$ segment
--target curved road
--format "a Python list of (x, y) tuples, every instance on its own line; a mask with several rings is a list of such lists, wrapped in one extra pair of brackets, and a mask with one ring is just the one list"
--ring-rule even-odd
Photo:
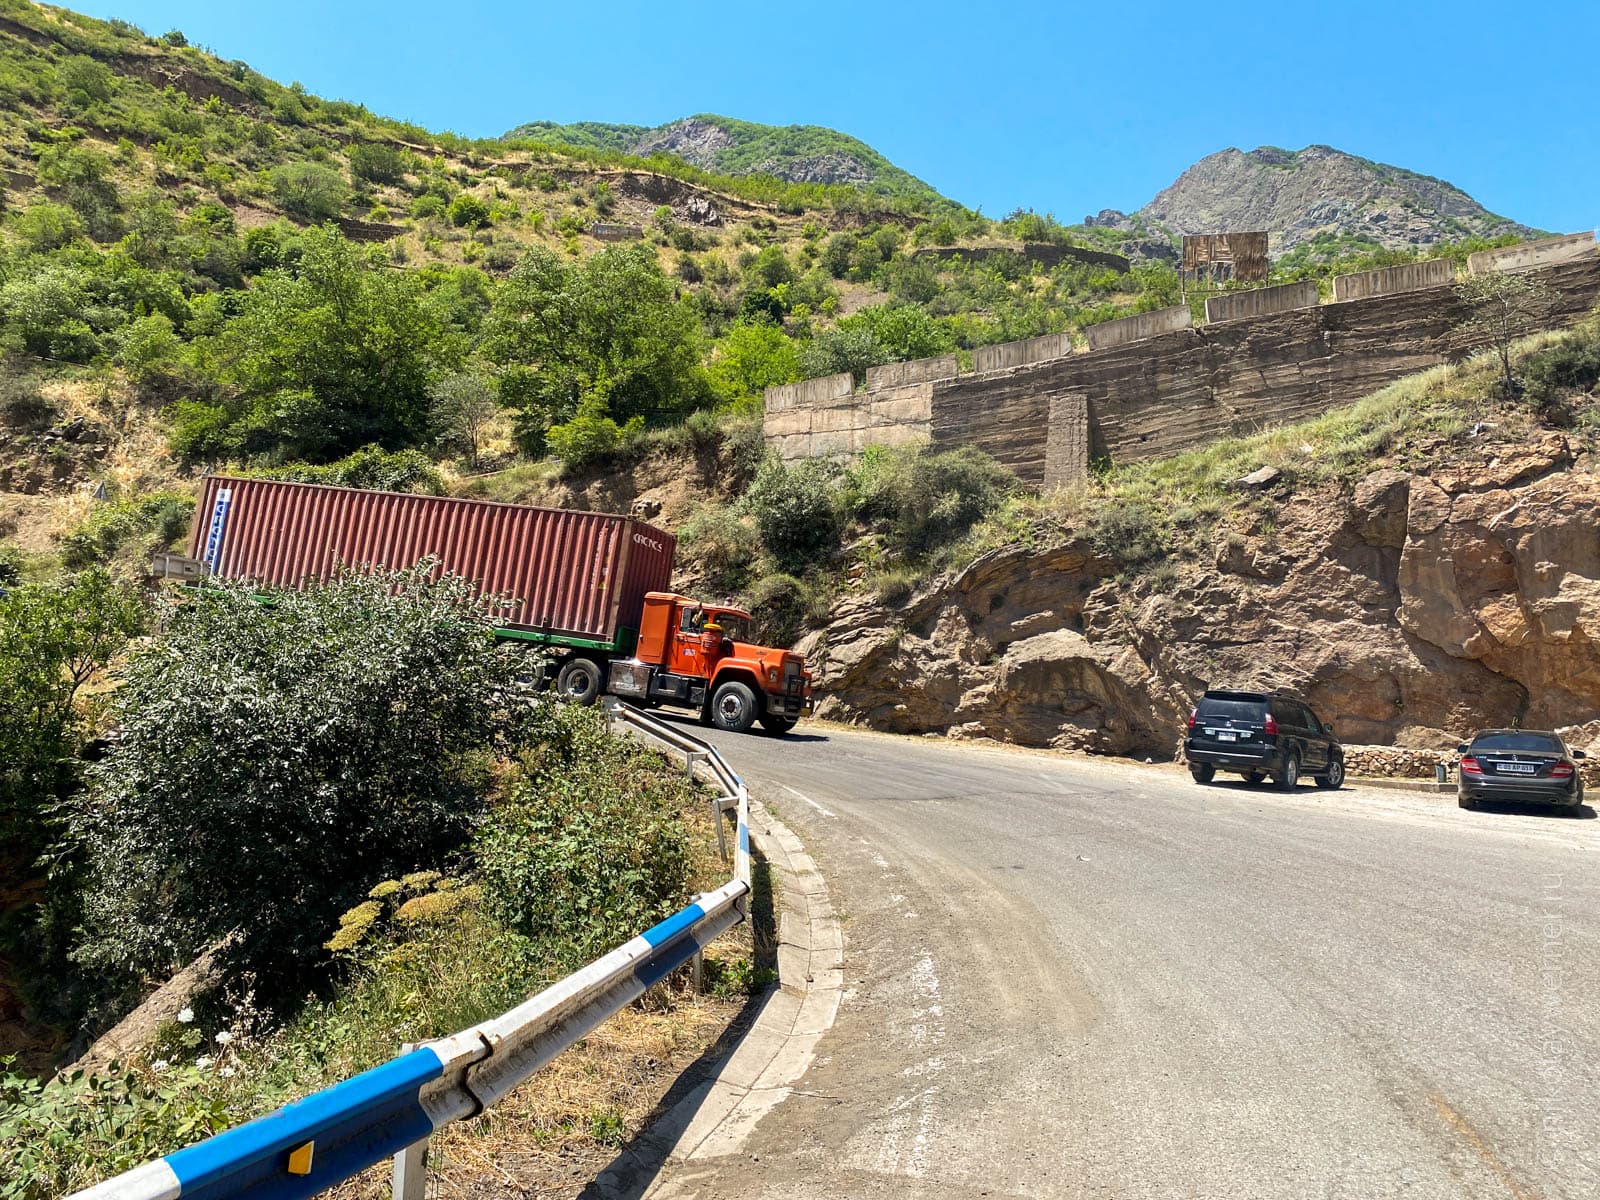
[(1462, 813), (1449, 797), (1306, 786), (1293, 795), (1235, 785), (1197, 786), (1180, 770), (803, 727), (794, 738), (713, 735), (753, 788), (808, 843), (844, 922), (846, 995), (837, 1022), (793, 1094), (759, 1123), (737, 1156), (667, 1168), (654, 1184), (658, 1195), (710, 1197), (1059, 1197), (1329, 1200), (1593, 1200), (1600, 1192), (1600, 822), (1512, 811)]

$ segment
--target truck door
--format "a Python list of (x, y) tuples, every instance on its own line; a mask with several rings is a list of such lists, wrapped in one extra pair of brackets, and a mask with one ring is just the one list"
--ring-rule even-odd
[(667, 669), (674, 673), (696, 678), (706, 678), (708, 671), (701, 643), (701, 635), (706, 622), (705, 610), (697, 606), (681, 608), (667, 663)]

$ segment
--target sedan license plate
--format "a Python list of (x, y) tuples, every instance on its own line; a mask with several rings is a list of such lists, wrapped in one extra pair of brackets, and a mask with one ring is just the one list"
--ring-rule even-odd
[(1536, 764), (1512, 763), (1503, 763), (1499, 765), (1499, 770), (1506, 773), (1526, 774), (1531, 775), (1537, 773), (1538, 768)]
[(1237, 734), (1232, 731), (1219, 731), (1217, 735), (1219, 741), (1230, 742), (1237, 741)]

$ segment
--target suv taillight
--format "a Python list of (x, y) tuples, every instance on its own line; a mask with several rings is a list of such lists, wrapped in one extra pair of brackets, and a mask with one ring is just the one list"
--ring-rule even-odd
[(1482, 773), (1482, 768), (1472, 756), (1466, 756), (1461, 759), (1459, 765), (1459, 769), (1462, 774), (1473, 775), (1478, 775)]
[(1574, 767), (1572, 763), (1564, 761), (1559, 761), (1551, 768), (1551, 777), (1561, 779), (1569, 778), (1573, 775)]
[(1196, 724), (1197, 708), (1192, 710), (1187, 721), (1187, 729), (1192, 731)]
[(1265, 715), (1264, 728), (1265, 735), (1273, 736), (1277, 735), (1279, 731), (1278, 724), (1273, 714), (1269, 712)]

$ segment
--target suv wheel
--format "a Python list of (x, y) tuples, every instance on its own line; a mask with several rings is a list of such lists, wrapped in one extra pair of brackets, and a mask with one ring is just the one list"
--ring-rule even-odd
[(1280, 789), (1286, 791), (1293, 791), (1298, 787), (1300, 763), (1298, 754), (1290, 751), (1285, 760), (1283, 769), (1276, 774), (1276, 780)]
[(1341, 759), (1335, 758), (1330, 761), (1329, 766), (1326, 772), (1315, 777), (1315, 781), (1318, 787), (1338, 790), (1344, 782), (1344, 766)]
[(1248, 771), (1243, 774), (1242, 778), (1244, 782), (1250, 785), (1259, 785), (1265, 777), (1265, 773), (1260, 771)]
[(1211, 783), (1215, 775), (1215, 766), (1208, 763), (1191, 763), (1189, 769), (1192, 777), (1197, 783), (1206, 784)]

